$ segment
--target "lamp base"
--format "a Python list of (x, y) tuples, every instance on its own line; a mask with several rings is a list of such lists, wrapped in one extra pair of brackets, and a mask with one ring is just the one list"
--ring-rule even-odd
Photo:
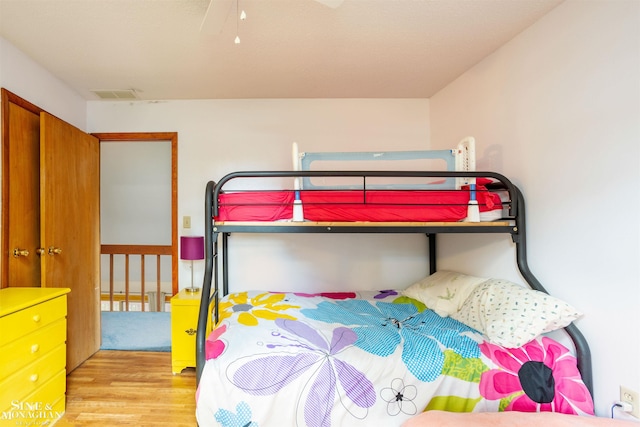
[(194, 287), (189, 287), (184, 289), (186, 293), (196, 293), (200, 292), (200, 288)]

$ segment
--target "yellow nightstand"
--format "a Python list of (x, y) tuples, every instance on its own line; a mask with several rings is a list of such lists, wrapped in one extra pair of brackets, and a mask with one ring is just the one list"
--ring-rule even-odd
[(31, 425), (36, 416), (39, 425), (55, 422), (65, 412), (66, 371), (66, 321), (67, 307), (66, 294), (71, 290), (63, 288), (7, 288), (0, 290), (0, 409), (1, 419), (12, 419), (12, 425)]
[(173, 374), (178, 374), (184, 369), (188, 367), (196, 367), (196, 335), (201, 294), (201, 292), (189, 292), (183, 289), (177, 294), (171, 298), (171, 326), (172, 348), (172, 370)]

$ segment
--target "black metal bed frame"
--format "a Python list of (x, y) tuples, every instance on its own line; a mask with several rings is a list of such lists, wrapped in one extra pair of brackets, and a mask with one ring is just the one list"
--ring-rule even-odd
[[(205, 200), (205, 257), (206, 261), (196, 337), (196, 375), (199, 382), (205, 361), (205, 348), (207, 323), (210, 319), (210, 304), (214, 304), (213, 320), (218, 321), (218, 301), (220, 297), (219, 272), (222, 267), (222, 296), (228, 295), (228, 237), (230, 233), (317, 233), (332, 234), (355, 233), (406, 233), (425, 234), (428, 238), (429, 269), (432, 275), (436, 270), (436, 238), (437, 234), (462, 233), (489, 233), (510, 234), (516, 247), (516, 260), (518, 268), (524, 279), (532, 289), (548, 293), (528, 267), (526, 247), (525, 204), (521, 191), (503, 175), (493, 172), (391, 171), (261, 171), (257, 172), (237, 172), (226, 175), (217, 183), (211, 181), (206, 185)], [(254, 224), (226, 222), (217, 224), (212, 220), (218, 213), (218, 201), (224, 185), (231, 180), (247, 178), (294, 178), (297, 177), (358, 177), (363, 179), (363, 191), (367, 192), (366, 179), (371, 177), (430, 178), (481, 177), (492, 178), (498, 181), (509, 194), (509, 216), (496, 223), (396, 223), (392, 225), (371, 223), (356, 225), (346, 222), (326, 224), (318, 223), (276, 223)], [(581, 332), (573, 323), (564, 328), (574, 345), (578, 362), (578, 368), (587, 387), (593, 397), (592, 365), (589, 345)], [(220, 258), (219, 245), (223, 251)]]

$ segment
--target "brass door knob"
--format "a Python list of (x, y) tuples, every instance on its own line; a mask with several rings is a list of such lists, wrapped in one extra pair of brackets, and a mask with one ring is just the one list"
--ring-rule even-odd
[(45, 249), (43, 248), (38, 248), (37, 247), (36, 252), (39, 255), (43, 255), (45, 253)]
[(48, 254), (51, 255), (56, 255), (61, 254), (62, 250), (62, 249), (54, 247), (55, 246), (50, 246), (48, 249)]
[(15, 248), (13, 251), (13, 256), (17, 258), (21, 256), (27, 257), (29, 255), (29, 251), (25, 249), (23, 249)]

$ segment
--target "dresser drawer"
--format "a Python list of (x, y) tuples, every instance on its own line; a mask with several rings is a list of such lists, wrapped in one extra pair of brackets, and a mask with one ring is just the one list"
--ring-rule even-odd
[(7, 377), (0, 382), (0, 408), (4, 408), (9, 407), (12, 401), (22, 401), (25, 397), (30, 395), (61, 371), (65, 369), (66, 359), (66, 346), (63, 344), (39, 358), (33, 363), (28, 365), (17, 372)]
[[(4, 408), (0, 407), (3, 414), (11, 419), (14, 423), (10, 425), (48, 425), (47, 421), (51, 422), (61, 417), (65, 410), (66, 371), (63, 369), (48, 381), (31, 394), (21, 399), (13, 399), (9, 402), (9, 406)], [(34, 419), (38, 422), (34, 424)]]
[(31, 333), (4, 346), (0, 347), (0, 381), (25, 366), (36, 361), (40, 357), (46, 354), (61, 344), (64, 344), (66, 339), (66, 323), (64, 317)]
[(62, 296), (16, 312), (0, 318), (0, 346), (3, 346), (18, 338), (22, 337), (66, 316), (66, 296)]

